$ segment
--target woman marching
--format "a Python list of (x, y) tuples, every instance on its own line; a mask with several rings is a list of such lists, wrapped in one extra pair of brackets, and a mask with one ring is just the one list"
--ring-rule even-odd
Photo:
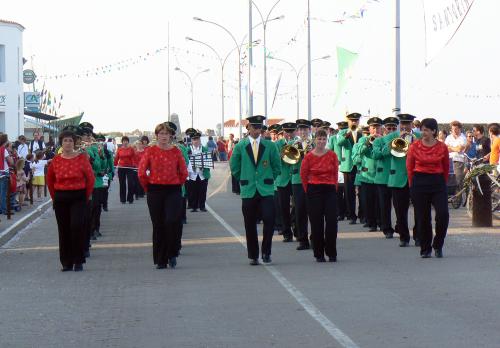
[(123, 205), (128, 201), (131, 205), (134, 200), (135, 189), (134, 170), (135, 170), (134, 163), (135, 152), (132, 146), (130, 146), (128, 137), (124, 136), (121, 140), (123, 145), (117, 150), (115, 159), (114, 160), (114, 165), (118, 170), (118, 174), (120, 190), (120, 201)]
[(335, 152), (326, 148), (327, 140), (327, 134), (325, 130), (321, 129), (316, 132), (316, 147), (304, 157), (302, 164), (300, 173), (304, 190), (306, 193), (309, 218), (311, 225), (314, 256), (317, 262), (325, 262), (325, 253), (329, 258), (330, 262), (337, 262), (336, 240), (338, 227), (337, 222), (337, 202), (336, 195), (338, 176), (338, 159)]
[(153, 228), (153, 260), (158, 269), (165, 269), (168, 264), (171, 268), (175, 268), (177, 263), (176, 259), (179, 253), (178, 233), (179, 233), (182, 215), (182, 201), (181, 188), (188, 176), (187, 167), (182, 152), (170, 142), (176, 131), (176, 125), (171, 122), (166, 122), (156, 126), (155, 133), (157, 140), (157, 144), (148, 148), (145, 152), (139, 164), (138, 174), (140, 183), (147, 193), (147, 201)]
[[(433, 247), (435, 251), (435, 256), (439, 258), (443, 257), (442, 249), (447, 231), (449, 220), (447, 189), (446, 183), (448, 179), (449, 165), (449, 156), (447, 147), (444, 143), (437, 140), (438, 126), (437, 121), (432, 118), (422, 119), (422, 139), (412, 143), (408, 152), (406, 163), (411, 196), (415, 211), (415, 220), (419, 222), (417, 226), (421, 241), (421, 258), (430, 258)], [(432, 237), (431, 206), (435, 208), (436, 234), (433, 241)]]
[(59, 231), (59, 253), (63, 271), (82, 271), (85, 260), (84, 254), (86, 245), (86, 235), (83, 227), (85, 214), (82, 214), (92, 193), (95, 179), (92, 168), (86, 155), (75, 151), (75, 145), (77, 137), (73, 131), (63, 131), (59, 137), (59, 142), (62, 146), (62, 152), (53, 159), (49, 166), (47, 176), (47, 184), (52, 199)]

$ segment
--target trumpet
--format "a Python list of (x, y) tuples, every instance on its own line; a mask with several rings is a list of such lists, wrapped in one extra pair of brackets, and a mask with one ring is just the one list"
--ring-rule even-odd
[(305, 147), (304, 147), (302, 139), (298, 138), (293, 145), (294, 146), (295, 146), (303, 157), (305, 155), (313, 149), (313, 143), (311, 139), (308, 139), (305, 141), (306, 143)]
[(409, 149), (410, 144), (406, 139), (402, 137), (398, 137), (398, 138), (393, 139), (390, 144), (390, 151), (393, 156), (398, 157), (405, 157)]

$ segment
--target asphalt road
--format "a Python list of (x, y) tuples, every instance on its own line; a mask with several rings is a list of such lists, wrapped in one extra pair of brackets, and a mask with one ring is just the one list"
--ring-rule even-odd
[(385, 240), (380, 233), (367, 233), (359, 224), (353, 226), (339, 222), (338, 263), (315, 263), (311, 251), (295, 251), (296, 243), (281, 243), (281, 236), (274, 236), (272, 266), (249, 266), (244, 245), (244, 233), (240, 198), (231, 193), (226, 164), (218, 164), (209, 186), (209, 213), (188, 213), (188, 223), (185, 227), (183, 248), (177, 269), (157, 270), (152, 266), (151, 227), (145, 199), (130, 205), (119, 205), (116, 186), (110, 196), (110, 210), (102, 216), (103, 237), (95, 242), (83, 273), (60, 272), (57, 245), (57, 227), (51, 209), (0, 249), (0, 347), (406, 347), (500, 347), (500, 226), (489, 229), (473, 229), (463, 209), (453, 211), (443, 259), (420, 259), (418, 247), (399, 248), (397, 239)]

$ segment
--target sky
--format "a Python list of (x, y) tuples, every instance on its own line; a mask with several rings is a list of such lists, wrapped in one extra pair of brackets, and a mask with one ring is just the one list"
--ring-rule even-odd
[[(200, 129), (214, 128), (221, 120), (221, 68), (218, 59), (206, 46), (185, 40), (186, 36), (208, 43), (224, 58), (235, 46), (229, 35), (216, 26), (192, 20), (198, 17), (216, 22), (227, 28), (240, 42), (248, 32), (248, 0), (141, 0), (98, 0), (76, 1), (50, 0), (3, 0), (0, 18), (18, 22), (25, 26), (23, 55), (28, 61), (24, 68), (33, 67), (39, 79), (36, 86), (40, 91), (44, 84), (55, 96), (64, 95), (59, 114), (71, 116), (83, 111), (85, 121), (92, 122), (98, 131), (152, 130), (156, 124), (167, 120), (168, 71), (166, 47), (170, 28), (170, 74), (171, 112), (179, 115), (183, 130), (191, 125), (191, 94), (188, 80), (176, 67), (192, 76), (208, 68), (195, 79), (193, 93), (193, 126)], [(500, 12), (500, 2), (495, 0), (476, 0), (464, 22), (451, 42), (441, 50), (431, 64), (425, 66), (425, 36), (422, 0), (401, 0), (401, 52), (402, 112), (412, 113), (419, 118), (434, 117), (441, 123), (456, 119), (466, 122), (499, 122), (500, 96), (500, 69), (500, 47), (497, 39), (500, 27), (495, 15)], [(312, 117), (335, 122), (343, 120), (347, 111), (388, 117), (394, 105), (394, 0), (311, 0), (311, 57), (331, 57), (312, 62)], [(266, 32), (267, 52), (273, 57), (287, 60), (298, 69), (307, 62), (306, 0), (281, 0), (272, 11), (270, 18), (285, 17), (268, 23)], [(289, 67), (280, 61), (267, 59), (268, 117), (296, 120), (296, 77)], [(238, 57), (234, 52), (229, 55), (224, 70), (225, 120), (239, 118), (237, 67)], [(254, 92), (254, 114), (264, 114), (263, 52), (262, 43), (253, 48), (251, 88)], [(336, 49), (339, 45), (360, 55), (350, 72), (350, 79), (338, 102), (334, 104), (337, 88), (337, 70)], [(141, 56), (140, 62), (111, 72), (87, 77), (82, 72)], [(307, 118), (307, 68), (299, 76), (300, 117)], [(276, 0), (254, 0), (265, 17)], [(357, 12), (361, 8), (366, 9), (361, 19), (349, 19), (340, 24), (333, 21)], [(263, 31), (261, 25), (253, 31), (253, 40), (263, 40)], [(248, 68), (245, 64), (242, 85), (246, 86)], [(253, 24), (260, 23), (258, 13), (253, 10)], [(41, 77), (67, 74), (65, 78), (45, 79)], [(243, 90), (243, 114), (247, 108), (247, 101)], [(281, 75), (279, 88), (273, 105), (276, 84)]]

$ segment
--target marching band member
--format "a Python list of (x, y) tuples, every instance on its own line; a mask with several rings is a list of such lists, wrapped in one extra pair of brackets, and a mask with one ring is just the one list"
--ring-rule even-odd
[(92, 193), (95, 179), (92, 168), (86, 155), (75, 151), (77, 136), (73, 131), (62, 131), (59, 137), (59, 142), (62, 146), (62, 152), (53, 159), (48, 167), (47, 178), (48, 189), (52, 198), (58, 227), (60, 261), (62, 265), (62, 271), (82, 271), (85, 260), (85, 251), (87, 235), (84, 229), (85, 214), (82, 214), (86, 207)]
[(274, 206), (273, 202), (274, 182), (281, 170), (281, 160), (276, 146), (271, 142), (261, 137), (261, 130), (265, 117), (260, 115), (247, 117), (248, 137), (240, 141), (234, 148), (230, 161), (231, 172), (240, 182), (243, 214), (246, 234), (248, 256), (251, 265), (258, 265), (259, 249), (257, 234), (257, 211), (261, 211), (263, 223), (262, 260), (265, 264), (271, 263), (271, 251), (274, 222)]
[(338, 176), (338, 160), (335, 152), (326, 148), (327, 140), (327, 134), (325, 130), (319, 129), (316, 133), (315, 141), (316, 145), (314, 149), (307, 154), (303, 159), (300, 173), (304, 190), (306, 193), (309, 219), (311, 224), (314, 256), (317, 262), (325, 262), (325, 253), (329, 258), (329, 262), (337, 262), (337, 256), (336, 244), (338, 224), (337, 220), (336, 201), (336, 187)]
[[(408, 182), (408, 178), (406, 166), (406, 153), (396, 151), (391, 148), (391, 142), (397, 138), (408, 138), (410, 144), (416, 138), (420, 138), (420, 133), (412, 133), (412, 122), (415, 116), (408, 114), (399, 114), (398, 116), (400, 123), (400, 132), (395, 131), (383, 137), (384, 141), (382, 152), (383, 156), (391, 155), (391, 163), (388, 182), (388, 187), (391, 191), (394, 209), (396, 214), (396, 219), (395, 232), (399, 234), (400, 238), (400, 247), (405, 247), (409, 246), (410, 237), (408, 225), (408, 213), (410, 201), (410, 196)], [(420, 241), (415, 229), (413, 237), (417, 246), (419, 245)]]
[[(291, 215), (290, 205), (292, 196), (292, 173), (291, 175), (292, 166), (282, 160), (281, 165), (281, 173), (276, 179), (276, 186), (277, 186), (281, 209), (282, 221), (283, 242), (293, 242), (293, 237)], [(296, 129), (296, 123), (292, 122), (288, 122), (283, 124), (282, 123), (283, 138), (276, 142), (277, 149), (279, 154), (282, 155), (282, 150), (285, 145), (291, 145), (293, 142), (293, 134)]]
[(172, 144), (171, 139), (175, 135), (176, 127), (173, 122), (165, 122), (156, 126), (155, 131), (157, 142), (155, 146), (148, 147), (139, 165), (138, 173), (140, 182), (147, 193), (147, 201), (153, 228), (153, 260), (158, 269), (165, 269), (168, 263), (170, 268), (175, 268), (177, 264), (177, 257), (179, 253), (179, 235), (182, 213), (182, 204), (181, 187), (185, 182), (188, 175), (187, 168), (182, 152)]
[(317, 130), (323, 125), (323, 121), (321, 119), (317, 118), (310, 120), (311, 126), (311, 136), (314, 140)]
[[(337, 186), (337, 203), (338, 221), (344, 221), (346, 214), (346, 209), (344, 180), (343, 173), (339, 172), (339, 176)], [(338, 132), (335, 134), (331, 135), (329, 139), (328, 148), (332, 150), (336, 153), (339, 162), (339, 166), (344, 160), (342, 148), (338, 144)], [(348, 124), (345, 120), (337, 123), (338, 129), (340, 131), (348, 128)]]
[[(419, 235), (421, 239), (421, 258), (430, 258), (433, 247), (435, 251), (435, 256), (439, 258), (443, 257), (442, 249), (447, 231), (449, 220), (447, 184), (449, 169), (449, 155), (447, 146), (437, 140), (438, 124), (434, 118), (428, 118), (421, 121), (422, 138), (412, 143), (407, 154), (406, 163), (409, 184), (416, 217), (419, 221), (417, 225)], [(432, 236), (431, 205), (435, 209), (435, 228), (436, 234), (433, 241)]]
[(301, 157), (298, 162), (292, 166), (292, 189), (295, 206), (295, 215), (297, 234), (297, 240), (300, 242), (296, 249), (299, 250), (305, 250), (310, 249), (308, 226), (307, 207), (305, 194), (300, 174), (300, 170), (303, 157), (307, 151), (312, 150), (312, 141), (310, 137), (310, 129), (311, 125), (310, 121), (303, 119), (296, 120), (298, 137), (294, 143), (302, 153)]
[(342, 153), (343, 154), (340, 169), (344, 176), (345, 201), (346, 203), (346, 217), (350, 220), (350, 224), (356, 224), (357, 217), (355, 212), (356, 202), (356, 194), (354, 184), (356, 178), (357, 168), (353, 165), (352, 156), (352, 148), (362, 136), (361, 132), (357, 131), (361, 114), (357, 113), (352, 113), (346, 116), (348, 120), (348, 128), (341, 130), (337, 135), (337, 145)]
[(203, 154), (209, 154), (208, 148), (201, 145), (201, 132), (197, 131), (191, 135), (191, 144), (188, 149), (188, 155), (191, 159), (192, 172), (189, 173), (188, 190), (188, 204), (191, 208), (191, 212), (197, 212), (199, 210), (203, 212), (207, 211), (205, 207), (206, 198), (208, 183), (209, 178), (210, 179), (210, 168), (200, 168), (195, 165), (193, 158), (197, 156), (203, 156)]
[(123, 136), (121, 140), (122, 146), (116, 151), (116, 155), (114, 161), (114, 166), (118, 168), (118, 176), (120, 188), (120, 202), (124, 205), (127, 201), (131, 204), (133, 203), (135, 190), (134, 185), (133, 172), (134, 170), (133, 165), (133, 161), (135, 156), (135, 152), (133, 148), (129, 145), (130, 140), (127, 136)]
[[(281, 208), (280, 201), (277, 184), (277, 178), (274, 184), (274, 196), (275, 216), (275, 220), (274, 229), (278, 231), (278, 234), (283, 234), (283, 226)], [(271, 137), (271, 141), (277, 146), (282, 129), (280, 124), (274, 124), (269, 126), (268, 130)], [(281, 149), (278, 149), (279, 154)]]

